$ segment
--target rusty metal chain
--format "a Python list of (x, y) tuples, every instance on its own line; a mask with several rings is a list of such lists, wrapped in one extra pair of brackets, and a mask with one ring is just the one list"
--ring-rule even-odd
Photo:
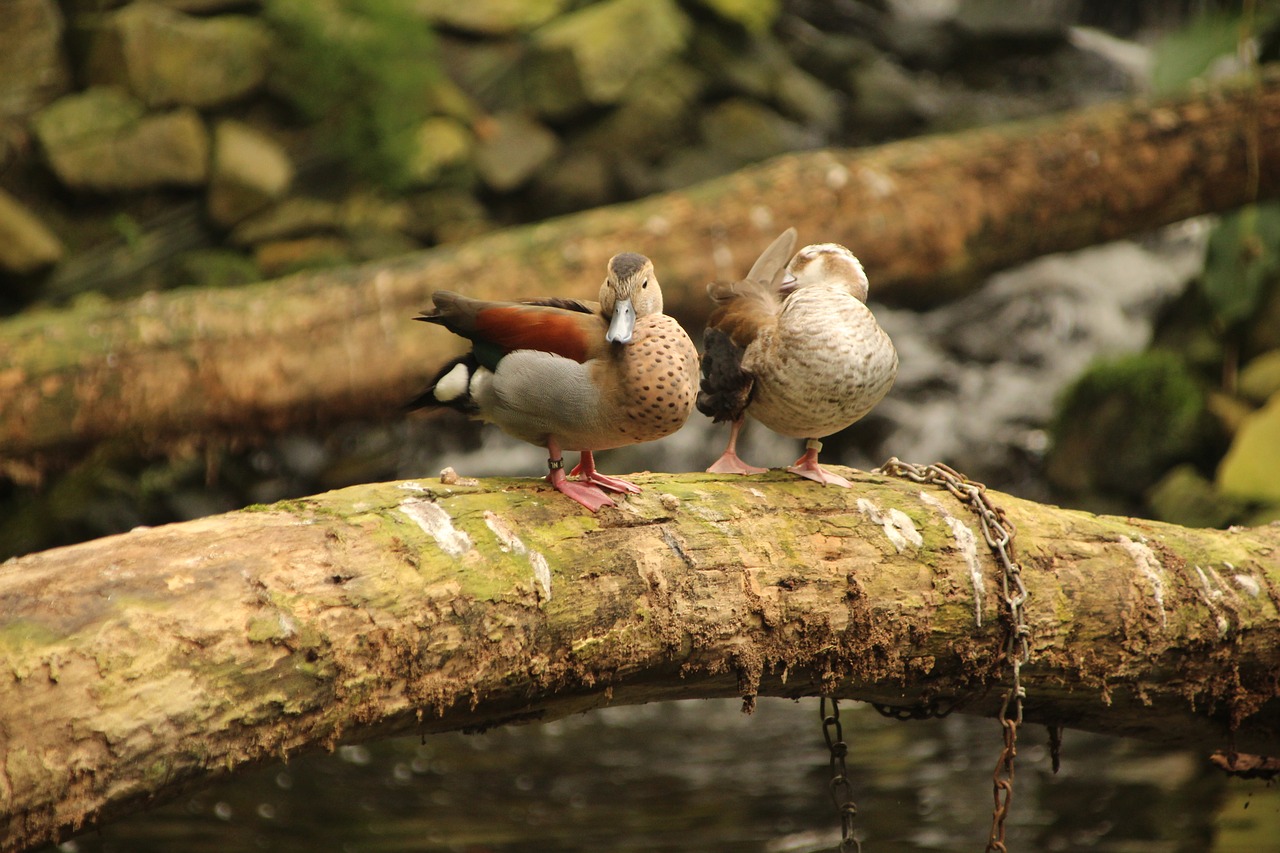
[[(844, 739), (839, 712), (838, 699), (824, 696), (819, 699), (824, 738), (830, 753), (831, 780), (829, 784), (832, 800), (841, 817), (841, 843), (837, 849), (842, 853), (861, 853), (861, 844), (854, 831), (854, 820), (857, 814), (857, 808), (853, 795), (852, 784), (847, 772), (846, 761), (848, 746)], [(826, 708), (829, 701), (831, 708), (829, 715)]]
[(874, 473), (893, 475), (918, 483), (941, 486), (971, 507), (979, 519), (983, 537), (1001, 567), (1001, 588), (1008, 624), (1003, 656), (1009, 667), (1011, 685), (1004, 695), (998, 716), (1003, 732), (1003, 746), (992, 776), (994, 806), (986, 853), (1007, 853), (1005, 824), (1013, 798), (1017, 731), (1023, 720), (1023, 708), (1026, 692), (1021, 682), (1021, 667), (1030, 661), (1030, 629), (1026, 622), (1024, 608), (1027, 594), (1021, 575), (1021, 568), (1012, 555), (1012, 541), (1017, 531), (1000, 507), (995, 506), (987, 494), (985, 485), (971, 480), (943, 463), (924, 465), (903, 462), (894, 457), (876, 469)]

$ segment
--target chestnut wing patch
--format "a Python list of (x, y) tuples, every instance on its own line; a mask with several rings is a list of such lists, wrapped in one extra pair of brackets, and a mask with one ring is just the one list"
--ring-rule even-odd
[[(551, 307), (514, 305), (485, 308), (476, 313), (474, 339), (478, 345), (482, 342), (496, 346), (503, 354), (522, 349), (550, 352), (581, 363), (586, 362), (590, 350), (592, 326), (600, 324), (590, 315), (582, 312)], [(597, 335), (602, 336), (603, 330), (599, 329)]]

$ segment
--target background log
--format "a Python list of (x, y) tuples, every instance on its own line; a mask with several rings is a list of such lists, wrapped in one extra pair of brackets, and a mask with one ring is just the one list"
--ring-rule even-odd
[[(853, 471), (855, 490), (824, 489), (781, 473), (734, 481), (703, 475), (641, 475), (644, 494), (594, 516), (533, 481), (487, 480), (476, 486), (408, 482), (354, 487), (316, 497), (130, 533), (10, 560), (0, 569), (0, 849), (17, 850), (54, 840), (252, 765), (316, 748), (407, 732), (432, 732), (553, 718), (604, 705), (678, 698), (836, 695), (908, 706), (932, 699), (961, 702), (962, 712), (994, 714), (1008, 670), (998, 658), (1004, 636), (997, 570), (969, 508), (941, 489)], [(1023, 672), (1028, 720), (1212, 748), (1230, 746), (1272, 753), (1280, 741), (1280, 559), (1280, 527), (1206, 531), (1064, 510), (991, 493), (1018, 530), (1015, 544), (1028, 588), (1033, 659)]]
[(305, 274), (234, 290), (194, 290), (151, 295), (119, 306), (87, 301), (64, 311), (31, 312), (0, 323), (0, 473), (30, 476), (96, 442), (115, 439), (149, 445), (217, 434), (250, 435), (354, 418), (388, 417), (456, 347), (455, 341), (409, 321), (435, 288), (457, 289), (488, 299), (546, 294), (594, 295), (609, 256), (624, 249), (653, 256), (672, 312), (697, 333), (707, 312), (704, 284), (713, 278), (740, 275), (782, 227), (797, 225), (803, 242), (834, 240), (851, 246), (869, 268), (873, 299), (922, 305), (954, 296), (996, 269), (1048, 253), (1096, 244), (1197, 215), (1280, 195), (1280, 71), (1258, 77), (1164, 101), (1107, 104), (1054, 118), (855, 150), (820, 151), (787, 156), (681, 191), (499, 232), (456, 245), (356, 268)]

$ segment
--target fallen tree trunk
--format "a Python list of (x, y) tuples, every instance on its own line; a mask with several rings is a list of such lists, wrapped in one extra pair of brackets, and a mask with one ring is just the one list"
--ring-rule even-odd
[(995, 270), (1048, 253), (1093, 245), (1194, 216), (1280, 196), (1280, 69), (1257, 78), (1164, 101), (1106, 104), (1054, 118), (856, 150), (832, 150), (785, 156), (691, 188), (502, 232), (391, 261), (240, 288), (155, 294), (120, 306), (86, 303), (65, 311), (35, 312), (0, 324), (0, 475), (36, 477), (51, 461), (103, 440), (127, 440), (151, 447), (168, 440), (228, 433), (243, 436), (353, 418), (390, 415), (457, 346), (448, 336), (428, 333), (409, 321), (435, 288), (459, 289), (483, 298), (594, 294), (610, 255), (625, 249), (653, 256), (670, 311), (698, 333), (709, 307), (703, 286), (711, 279), (741, 275), (767, 243), (787, 225), (797, 225), (803, 242), (839, 241), (853, 248), (869, 270), (875, 299), (920, 304), (950, 298)]
[[(55, 840), (256, 763), (281, 759), (306, 749), (402, 733), (468, 729), (560, 717), (599, 706), (678, 698), (834, 695), (906, 706), (938, 700), (975, 714), (994, 714), (1007, 677), (998, 571), (969, 508), (944, 490), (856, 472), (855, 490), (824, 489), (781, 473), (734, 481), (703, 475), (641, 475), (645, 492), (595, 516), (531, 481), (493, 480), (474, 486), (407, 483), (360, 486), (301, 500), (116, 536), (15, 559), (0, 565), (0, 848), (13, 851)], [(1272, 752), (1280, 745), (1280, 526), (1217, 532), (1070, 511), (991, 494), (1013, 523), (1027, 590), (1032, 659), (1022, 672), (1028, 720), (1192, 745)]]

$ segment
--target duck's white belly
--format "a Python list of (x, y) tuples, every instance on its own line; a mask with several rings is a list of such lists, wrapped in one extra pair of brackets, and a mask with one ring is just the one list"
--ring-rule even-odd
[(744, 356), (743, 367), (755, 377), (755, 388), (746, 412), (777, 433), (798, 438), (819, 438), (840, 431), (864, 416), (886, 395), (897, 374), (897, 354), (887, 334), (879, 327), (867, 306), (850, 295), (837, 295), (814, 288), (794, 294), (783, 309), (775, 332), (756, 341)]

